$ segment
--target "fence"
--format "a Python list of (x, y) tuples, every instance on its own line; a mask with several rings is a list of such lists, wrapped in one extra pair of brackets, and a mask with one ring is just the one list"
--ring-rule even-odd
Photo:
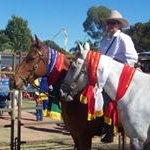
[[(26, 107), (22, 108), (21, 103), (22, 99), (21, 95), (23, 91), (19, 91), (18, 106), (17, 116), (17, 120), (16, 120), (15, 116), (15, 112), (14, 97), (15, 96), (14, 93), (16, 91), (12, 90), (11, 91), (11, 98), (12, 102), (11, 104), (11, 108), (5, 109), (0, 109), (0, 111), (6, 112), (10, 112), (11, 114), (11, 121), (10, 126), (9, 126), (11, 130), (10, 131), (10, 149), (13, 150), (20, 150), (21, 148), (21, 144), (27, 143), (24, 141), (22, 141), (21, 134), (22, 130), (22, 126), (36, 125), (39, 124), (51, 124), (62, 123), (62, 121), (57, 121), (39, 122), (35, 122), (29, 123), (31, 122), (26, 123), (22, 123), (21, 117), (21, 112), (25, 110), (33, 109), (34, 110), (38, 108), (36, 107)], [(20, 63), (23, 60), (21, 59), (25, 56), (21, 53), (20, 54), (12, 53), (0, 53), (0, 62), (1, 60), (0, 70), (3, 67), (8, 66), (12, 66), (13, 70), (14, 71), (8, 72), (4, 71), (0, 71), (0, 73), (14, 74), (16, 64)], [(123, 149), (124, 146), (125, 148), (124, 137), (123, 135), (123, 140), (122, 141), (122, 136), (119, 136), (119, 149)], [(17, 135), (15, 135), (15, 121), (17, 121), (17, 131)], [(5, 127), (5, 125), (1, 126), (0, 127)], [(123, 147), (121, 147), (121, 144), (123, 144)]]
[[(26, 107), (22, 108), (21, 106), (22, 96), (21, 96), (23, 91), (19, 91), (18, 98), (18, 104), (17, 119), (15, 117), (15, 101), (14, 103), (15, 97), (15, 90), (11, 90), (9, 91), (0, 91), (1, 92), (10, 92), (11, 102), (11, 108), (0, 108), (0, 112), (7, 112), (11, 114), (10, 116), (11, 118), (10, 125), (0, 125), (1, 128), (6, 128), (4, 127), (10, 128), (10, 149), (13, 150), (20, 150), (21, 148), (21, 144), (24, 143), (21, 139), (21, 127), (24, 126), (30, 125), (43, 124), (47, 124), (60, 123), (60, 121), (56, 121), (42, 122), (26, 123), (22, 123), (21, 120), (21, 112), (25, 110), (29, 110), (33, 109), (33, 110), (37, 109), (41, 109), (42, 108), (32, 107)], [(24, 56), (24, 54), (22, 53), (18, 54), (14, 53), (7, 53), (1, 52), (0, 55), (0, 74), (4, 73), (5, 74), (14, 74), (16, 64), (20, 63), (22, 60)], [(1, 71), (2, 67), (12, 66), (13, 70), (8, 72), (9, 71)], [(15, 135), (15, 122), (17, 121), (17, 135)]]

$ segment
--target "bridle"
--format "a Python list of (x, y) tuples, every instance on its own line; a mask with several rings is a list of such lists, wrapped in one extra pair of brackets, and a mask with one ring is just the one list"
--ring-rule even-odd
[(36, 72), (39, 67), (39, 65), (41, 61), (45, 64), (46, 64), (46, 60), (42, 57), (44, 56), (43, 53), (44, 50), (43, 49), (39, 50), (34, 50), (37, 52), (38, 56), (37, 62), (35, 64), (32, 69), (29, 70), (29, 72), (28, 76), (24, 78), (20, 76), (20, 77), (26, 86), (27, 83), (29, 83), (36, 88), (36, 85), (34, 84), (32, 79), (30, 79), (31, 75), (33, 77), (38, 77), (36, 73)]
[[(45, 50), (42, 49), (40, 50), (34, 50), (38, 53), (38, 57), (37, 61), (34, 66), (29, 72), (28, 76), (25, 78), (24, 78), (20, 76), (20, 77), (26, 86), (27, 82), (28, 83), (33, 87), (39, 91), (40, 91), (40, 87), (35, 84), (31, 78), (30, 80), (30, 76), (37, 77), (38, 77), (36, 74), (36, 72), (38, 68), (41, 61), (43, 61), (43, 62), (46, 66), (47, 61), (46, 63), (47, 59), (46, 61), (43, 57), (44, 56), (43, 51)], [(54, 97), (54, 96), (46, 92), (43, 91), (41, 92), (48, 96), (53, 97)]]
[[(78, 95), (76, 94), (80, 92), (80, 91), (77, 85), (78, 85), (78, 84), (80, 80), (80, 76), (81, 78), (82, 74), (87, 74), (87, 69), (86, 60), (82, 59), (83, 58), (79, 58), (74, 61), (76, 62), (71, 63), (70, 67), (71, 69), (75, 69), (76, 70), (78, 62), (79, 59), (81, 61), (80, 65), (81, 65), (80, 71), (77, 75), (73, 82), (71, 83), (69, 83), (67, 78), (64, 80), (63, 87), (65, 89), (69, 92), (69, 95), (73, 96)], [(67, 87), (69, 88), (66, 88)]]
[[(86, 73), (86, 63), (85, 59), (81, 65), (82, 65), (82, 66), (79, 73), (73, 83), (71, 83), (70, 87), (72, 91), (75, 90), (76, 87), (78, 83), (79, 79), (81, 75)], [(72, 64), (75, 68), (75, 64), (72, 63), (71, 66)]]

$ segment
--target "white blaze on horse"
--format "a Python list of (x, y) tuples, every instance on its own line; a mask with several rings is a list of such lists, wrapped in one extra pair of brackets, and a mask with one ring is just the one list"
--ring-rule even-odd
[[(131, 149), (140, 150), (150, 150), (150, 91), (150, 75), (142, 72), (127, 65), (121, 63), (107, 56), (99, 54), (100, 56), (96, 72), (98, 89), (104, 89), (113, 101), (117, 104), (117, 108), (120, 120), (126, 134), (129, 138), (133, 140), (133, 144)], [(89, 75), (95, 71), (91, 69), (88, 73), (89, 68), (86, 62), (85, 55), (91, 52), (86, 50), (81, 47), (80, 52), (78, 52), (76, 60), (71, 66), (62, 84), (60, 92), (61, 92), (62, 99), (72, 101), (74, 96), (84, 90), (89, 83)], [(94, 52), (97, 53), (99, 52)]]

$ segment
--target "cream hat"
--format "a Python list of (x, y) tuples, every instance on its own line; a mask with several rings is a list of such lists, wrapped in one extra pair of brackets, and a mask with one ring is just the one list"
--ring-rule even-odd
[(122, 28), (125, 28), (129, 26), (129, 22), (125, 19), (124, 19), (120, 13), (116, 10), (111, 10), (111, 12), (110, 17), (101, 19), (104, 20), (107, 22), (109, 20), (116, 20), (120, 22), (121, 22), (122, 26)]

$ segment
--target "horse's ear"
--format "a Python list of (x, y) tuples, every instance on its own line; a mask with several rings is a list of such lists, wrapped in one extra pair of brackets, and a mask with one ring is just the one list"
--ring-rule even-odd
[(32, 35), (30, 38), (31, 38), (31, 43), (34, 43), (34, 39)]
[(36, 43), (39, 43), (39, 40), (36, 34), (35, 35), (35, 39)]
[(39, 47), (43, 44), (42, 43), (39, 39), (35, 33), (35, 41), (38, 47)]
[(84, 45), (84, 49), (88, 51), (90, 50), (90, 45), (87, 41)]
[(84, 50), (83, 46), (79, 43), (81, 42), (77, 42), (79, 49), (80, 53), (82, 54)]
[(83, 59), (86, 59), (87, 54), (90, 49), (90, 47), (87, 42), (86, 46), (85, 44), (84, 47), (79, 43), (79, 47), (81, 55)]

